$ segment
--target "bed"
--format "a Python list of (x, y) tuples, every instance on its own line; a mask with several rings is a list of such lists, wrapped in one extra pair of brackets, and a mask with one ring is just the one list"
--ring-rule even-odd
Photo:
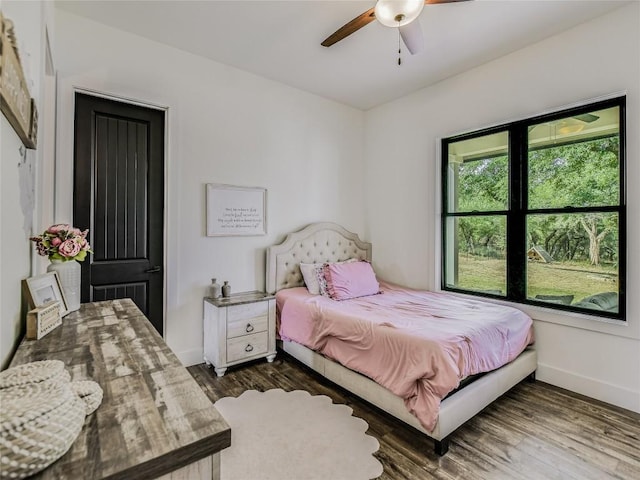
[[(394, 383), (385, 387), (373, 380), (376, 376), (367, 371), (359, 372), (346, 367), (349, 363), (344, 361), (335, 352), (299, 339), (305, 337), (289, 330), (280, 341), (280, 348), (296, 359), (330, 380), (434, 439), (434, 451), (439, 455), (444, 455), (449, 447), (449, 436), (461, 425), (522, 380), (528, 378), (533, 379), (537, 365), (536, 352), (532, 345), (524, 346), (505, 364), (480, 375), (469, 375), (474, 381), (463, 382), (443, 399), (439, 398), (433, 422), (425, 419), (419, 408), (416, 415), (410, 412), (408, 398), (392, 392), (389, 388), (398, 391)], [(358, 314), (356, 309), (384, 310), (397, 290), (402, 297), (411, 296), (437, 295), (437, 301), (460, 298), (444, 293), (432, 292), (408, 291), (382, 281), (380, 287), (381, 294), (372, 296), (374, 308), (366, 298), (340, 302), (319, 296), (317, 300), (304, 300), (308, 294), (299, 264), (313, 264), (343, 262), (354, 259), (372, 262), (372, 245), (361, 240), (357, 235), (334, 223), (324, 222), (312, 224), (296, 232), (290, 233), (281, 244), (270, 247), (267, 251), (267, 292), (277, 295), (277, 302), (280, 308), (289, 308), (286, 321), (291, 325), (298, 320), (302, 323), (305, 317), (302, 310), (288, 307), (298, 301), (299, 305), (312, 304), (316, 310), (327, 316), (339, 316), (342, 303), (352, 309), (342, 316), (350, 318)], [(471, 309), (481, 304), (492, 309), (502, 309), (506, 312), (520, 312), (515, 309), (479, 302), (470, 301)], [(394, 327), (382, 321), (373, 328)]]

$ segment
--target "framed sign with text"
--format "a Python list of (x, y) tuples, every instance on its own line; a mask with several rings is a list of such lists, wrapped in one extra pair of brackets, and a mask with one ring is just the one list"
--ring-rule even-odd
[(37, 111), (35, 103), (30, 95), (16, 46), (15, 34), (13, 24), (9, 19), (3, 17), (0, 11), (0, 109), (27, 148), (36, 149), (37, 127)]
[(235, 236), (266, 235), (266, 202), (267, 192), (266, 188), (233, 186), (221, 184), (206, 184), (206, 228), (207, 236)]

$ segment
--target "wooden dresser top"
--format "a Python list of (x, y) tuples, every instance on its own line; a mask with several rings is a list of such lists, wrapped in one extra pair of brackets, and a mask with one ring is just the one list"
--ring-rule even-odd
[(9, 366), (14, 366), (38, 360), (62, 360), (74, 380), (94, 380), (101, 386), (104, 392), (102, 404), (95, 412), (87, 417), (82, 431), (68, 452), (56, 462), (32, 478), (45, 479), (81, 478), (94, 479), (126, 479), (158, 477), (224, 449), (231, 444), (231, 432), (227, 423), (146, 318), (130, 299), (83, 304), (79, 311), (67, 315), (59, 327), (40, 340), (23, 340)]

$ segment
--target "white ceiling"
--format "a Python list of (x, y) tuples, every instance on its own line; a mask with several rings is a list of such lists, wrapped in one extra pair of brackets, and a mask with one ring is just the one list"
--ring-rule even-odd
[(321, 47), (320, 42), (344, 24), (373, 6), (376, 1), (259, 0), (204, 1), (176, 0), (114, 0), (78, 1), (56, 0), (57, 7), (121, 29), (364, 110), (374, 107), (519, 49), (620, 7), (634, 0), (476, 0), (452, 4), (426, 5), (419, 19), (426, 43), (423, 53), (411, 56), (403, 47), (402, 66), (397, 65), (398, 36), (396, 30), (374, 22), (329, 48)]

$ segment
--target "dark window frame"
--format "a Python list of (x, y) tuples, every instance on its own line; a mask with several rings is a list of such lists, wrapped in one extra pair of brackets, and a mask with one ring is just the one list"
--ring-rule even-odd
[[(537, 306), (559, 311), (580, 313), (589, 316), (626, 321), (626, 279), (627, 275), (626, 238), (626, 96), (621, 96), (500, 125), (442, 139), (441, 150), (441, 290), (477, 296), (500, 299), (515, 303)], [(527, 266), (527, 249), (526, 226), (527, 214), (572, 214), (585, 212), (618, 213), (618, 312), (614, 313), (551, 303), (528, 298), (526, 294)], [(545, 208), (528, 209), (528, 127), (543, 122), (548, 122), (612, 107), (619, 107), (619, 205), (587, 207)], [(452, 218), (488, 216), (489, 215), (506, 215), (506, 240), (507, 244), (506, 271), (506, 295), (498, 295), (449, 286), (446, 281), (447, 235), (447, 220)], [(448, 158), (449, 144), (498, 133), (508, 131), (509, 139), (508, 166), (508, 205), (506, 210), (459, 212), (448, 212)]]

